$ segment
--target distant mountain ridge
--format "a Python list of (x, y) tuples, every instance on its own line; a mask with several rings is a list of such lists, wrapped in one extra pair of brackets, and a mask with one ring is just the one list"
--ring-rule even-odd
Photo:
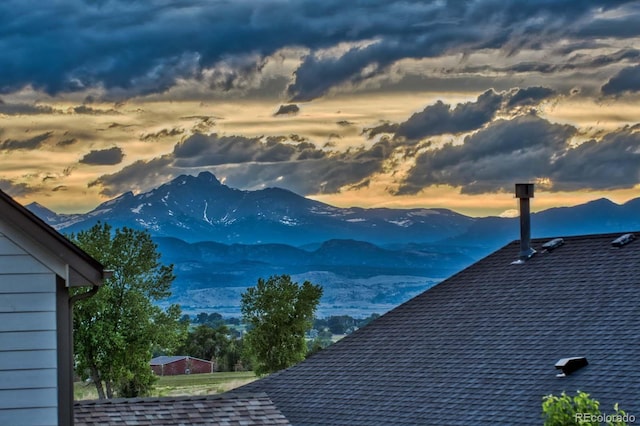
[[(238, 316), (240, 294), (259, 279), (277, 274), (288, 274), (297, 280), (310, 280), (323, 285), (325, 291), (320, 308), (324, 315), (335, 314), (368, 315), (373, 312), (382, 313), (468, 265), (506, 243), (519, 238), (518, 218), (485, 217), (472, 218), (444, 209), (385, 209), (339, 208), (305, 198), (285, 189), (269, 188), (257, 191), (243, 191), (223, 185), (214, 175), (205, 172), (195, 176), (181, 176), (153, 190), (136, 195), (129, 192), (102, 204), (86, 214), (58, 214), (34, 202), (26, 207), (62, 233), (76, 232), (90, 227), (98, 221), (108, 222), (115, 227), (125, 226), (148, 230), (158, 246), (163, 262), (174, 264), (176, 277), (172, 301), (180, 303), (186, 312), (215, 311)], [(554, 208), (532, 214), (532, 237), (552, 237), (582, 234), (640, 230), (640, 197), (619, 206), (604, 198), (574, 207)]]
[[(448, 245), (479, 246), (494, 249), (519, 237), (518, 219), (496, 217), (474, 218), (444, 209), (339, 208), (300, 196), (290, 191), (278, 188), (248, 191), (231, 188), (223, 184), (210, 172), (202, 172), (197, 176), (183, 175), (153, 190), (135, 196), (131, 191), (105, 202), (86, 214), (58, 214), (36, 203), (26, 205), (30, 210), (61, 232), (76, 232), (90, 227), (98, 221), (108, 222), (114, 226), (125, 226), (149, 230), (153, 236), (178, 238), (188, 242), (215, 241), (227, 244), (256, 244), (275, 243), (296, 246), (319, 244), (328, 240), (357, 240), (379, 245), (441, 242)], [(619, 205), (604, 198), (573, 207), (552, 208), (532, 215), (532, 237), (556, 236), (623, 231), (640, 229), (640, 197)]]
[(398, 242), (431, 242), (455, 236), (468, 227), (475, 219), (444, 209), (383, 209), (339, 208), (303, 197), (284, 189), (271, 188), (255, 191), (243, 191), (221, 184), (213, 174), (204, 171), (196, 177), (184, 175), (148, 192), (135, 195), (129, 192), (102, 204), (86, 214), (58, 215), (37, 204), (27, 205), (29, 209), (62, 232), (73, 232), (88, 228), (100, 220), (114, 225), (148, 229), (153, 236), (175, 237), (189, 242), (206, 241), (249, 244), (278, 243), (301, 245), (333, 239), (353, 239), (380, 244)]

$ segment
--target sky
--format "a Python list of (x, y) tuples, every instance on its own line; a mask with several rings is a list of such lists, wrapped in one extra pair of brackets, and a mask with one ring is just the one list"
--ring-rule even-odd
[(60, 213), (85, 212), (123, 192), (145, 192), (180, 175), (210, 171), (228, 186), (249, 190), (277, 186), (339, 207), (448, 208), (471, 216), (513, 215), (516, 204), (513, 193), (515, 182), (535, 182), (536, 192), (532, 210), (580, 204), (603, 196), (620, 203), (640, 196), (640, 2), (609, 0), (458, 0), (454, 1), (324, 0), (150, 0), (142, 2), (119, 0), (3, 0), (0, 11), (0, 188), (23, 203), (37, 202)]

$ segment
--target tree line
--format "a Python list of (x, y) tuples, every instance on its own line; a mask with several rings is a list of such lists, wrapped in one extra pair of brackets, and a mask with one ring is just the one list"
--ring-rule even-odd
[[(244, 333), (239, 331), (240, 319), (223, 319), (221, 315), (201, 313), (193, 320), (197, 327), (190, 327), (190, 318), (182, 314), (179, 304), (172, 304), (163, 309), (157, 305), (171, 296), (171, 285), (175, 277), (172, 265), (162, 265), (160, 255), (148, 232), (126, 228), (114, 229), (106, 223), (99, 223), (89, 229), (66, 237), (113, 272), (95, 294), (76, 303), (73, 310), (74, 356), (75, 372), (80, 379), (89, 380), (95, 385), (99, 398), (148, 396), (156, 379), (149, 364), (153, 355), (182, 354), (215, 361), (218, 370), (227, 371), (251, 369), (259, 375), (268, 374), (290, 366), (304, 359), (308, 352), (305, 333), (312, 328), (316, 308), (322, 295), (322, 287), (306, 281), (302, 285), (292, 281), (288, 274), (258, 280), (257, 284), (242, 294), (241, 307)], [(82, 294), (85, 289), (73, 289), (73, 294)]]

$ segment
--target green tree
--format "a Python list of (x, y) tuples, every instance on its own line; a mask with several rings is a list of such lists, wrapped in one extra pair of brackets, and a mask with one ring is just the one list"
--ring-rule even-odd
[(90, 229), (69, 236), (70, 240), (114, 272), (113, 276), (106, 280), (95, 296), (78, 302), (74, 307), (74, 348), (77, 372), (82, 378), (90, 378), (96, 387), (100, 399), (111, 398), (117, 393), (120, 397), (130, 397), (148, 394), (155, 379), (149, 366), (153, 348), (159, 348), (164, 351), (171, 350), (180, 344), (188, 324), (180, 321), (181, 311), (178, 305), (171, 305), (165, 311), (153, 303), (171, 296), (170, 287), (174, 278), (172, 265), (166, 266), (159, 263), (160, 256), (148, 232), (124, 228), (113, 231), (110, 225), (98, 223)]
[(268, 280), (259, 279), (257, 285), (248, 289), (241, 297), (241, 308), (245, 322), (248, 326), (248, 330), (245, 335), (244, 345), (252, 361), (255, 373), (259, 375), (268, 374), (288, 367), (304, 359), (307, 348), (305, 340), (305, 332), (311, 328), (315, 310), (322, 295), (322, 287), (306, 281), (301, 285), (292, 281), (289, 275), (271, 276)]
[(214, 328), (209, 325), (203, 324), (189, 332), (184, 343), (180, 346), (176, 352), (183, 355), (187, 355), (203, 359), (215, 361), (219, 371), (233, 371), (238, 361), (242, 361), (242, 365), (248, 365), (247, 360), (241, 359), (242, 340), (231, 336), (232, 332), (226, 325), (221, 325)]
[(614, 404), (614, 413), (603, 416), (600, 410), (600, 403), (585, 392), (578, 391), (575, 396), (571, 397), (564, 392), (559, 396), (551, 395), (544, 396), (542, 406), (544, 421), (544, 426), (599, 426), (604, 417), (607, 426), (627, 426), (625, 411), (619, 409), (618, 404)]

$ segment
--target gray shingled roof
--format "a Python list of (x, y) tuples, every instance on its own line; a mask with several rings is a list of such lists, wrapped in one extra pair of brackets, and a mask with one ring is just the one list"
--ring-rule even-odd
[(181, 360), (187, 358), (187, 356), (157, 356), (159, 357), (152, 358), (150, 361), (150, 365), (164, 365)]
[(160, 356), (150, 359), (150, 365), (164, 365), (172, 363), (180, 360), (187, 359), (192, 359), (201, 361), (206, 362), (211, 362), (211, 361), (199, 358), (184, 355), (180, 356)]
[(265, 393), (233, 395), (229, 394), (188, 397), (174, 397), (81, 401), (74, 404), (75, 426), (119, 425), (158, 426), (216, 425), (223, 426), (281, 425), (290, 424)]
[[(551, 252), (542, 252), (540, 245), (549, 239), (532, 240), (539, 253), (523, 265), (512, 265), (519, 252), (518, 241), (510, 244), (395, 309), (358, 331), (296, 366), (239, 388), (238, 392), (266, 392), (293, 425), (538, 425), (542, 423), (541, 401), (544, 394), (584, 390), (600, 401), (602, 412), (611, 413), (615, 401), (630, 414), (640, 416), (640, 239), (620, 248), (611, 247), (611, 241), (620, 234), (565, 237), (565, 244)], [(555, 363), (562, 358), (585, 355), (589, 365), (566, 377), (556, 377)]]

